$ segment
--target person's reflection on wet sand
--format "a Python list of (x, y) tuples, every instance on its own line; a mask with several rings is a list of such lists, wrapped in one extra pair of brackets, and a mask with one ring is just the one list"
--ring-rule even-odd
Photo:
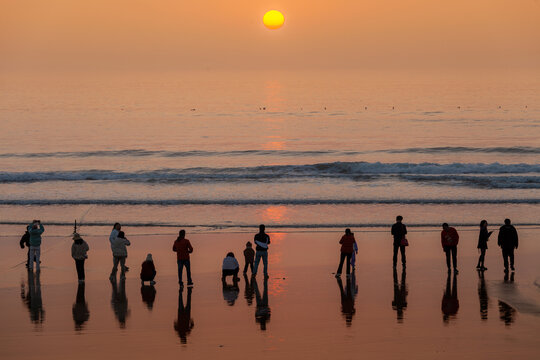
[(116, 280), (112, 280), (111, 283), (112, 289), (111, 304), (116, 317), (119, 323), (120, 328), (126, 328), (126, 321), (130, 314), (130, 310), (128, 308), (128, 301), (125, 290), (125, 280), (121, 280), (118, 288)]
[(351, 326), (353, 317), (355, 313), (355, 301), (356, 285), (356, 281), (354, 273), (346, 278), (346, 285), (344, 291), (343, 284), (341, 278), (337, 278), (337, 283), (340, 291), (341, 301), (341, 311), (344, 318), (346, 322), (346, 326)]
[(244, 292), (244, 298), (246, 299), (248, 307), (249, 306), (251, 306), (253, 302), (254, 295), (254, 291), (253, 280), (250, 280), (246, 274), (244, 274), (244, 285), (245, 283)]
[(141, 291), (142, 301), (145, 303), (148, 310), (152, 310), (153, 308), (153, 304), (155, 300), (156, 294), (156, 290), (154, 286), (152, 285), (142, 285), (141, 287)]
[(85, 283), (79, 283), (76, 296), (76, 300), (72, 307), (72, 313), (76, 331), (80, 331), (83, 330), (85, 322), (89, 320), (89, 312), (88, 305), (85, 299)]
[(455, 318), (458, 312), (459, 306), (458, 294), (457, 289), (457, 277), (455, 272), (453, 278), (453, 283), (451, 287), (451, 275), (452, 274), (448, 273), (445, 292), (444, 292), (442, 300), (441, 308), (443, 315), (443, 321), (446, 323)]
[(394, 298), (392, 302), (392, 307), (397, 313), (397, 319), (398, 323), (402, 323), (404, 316), (404, 311), (407, 307), (407, 298), (408, 292), (406, 282), (406, 271), (404, 268), (401, 275), (401, 283), (399, 283), (398, 276), (396, 269), (394, 267), (393, 274), (394, 294)]
[(24, 282), (21, 286), (21, 298), (28, 308), (30, 315), (30, 320), (39, 328), (45, 319), (45, 313), (42, 302), (41, 290), (40, 277), (40, 271), (35, 272), (32, 270), (28, 270), (28, 290), (29, 291), (25, 292)]
[(488, 318), (488, 305), (489, 299), (486, 286), (484, 275), (484, 271), (479, 270), (481, 271), (478, 271), (479, 280), (478, 287), (478, 294), (480, 306), (480, 316), (482, 320), (487, 320)]
[[(516, 314), (516, 310), (512, 306), (500, 300), (498, 302), (500, 319), (504, 324), (506, 326), (510, 326), (515, 320)], [(507, 271), (504, 276), (504, 283), (509, 286), (513, 286), (515, 273), (513, 271), (510, 276)]]
[(261, 298), (261, 296), (257, 282), (254, 276), (252, 281), (255, 292), (256, 300), (256, 306), (255, 317), (256, 323), (260, 324), (260, 329), (265, 332), (266, 328), (266, 324), (270, 321), (271, 311), (268, 302), (268, 279), (266, 278), (264, 279), (263, 288), (263, 294)]
[(227, 283), (225, 279), (222, 279), (222, 287), (223, 297), (229, 306), (233, 306), (238, 297), (239, 293), (240, 290), (238, 285), (238, 281), (233, 277), (233, 283), (232, 285)]
[(187, 291), (187, 299), (186, 304), (184, 307), (183, 296), (183, 289), (179, 289), (178, 302), (178, 311), (177, 318), (174, 322), (174, 328), (178, 334), (179, 337), (182, 344), (187, 344), (187, 337), (190, 333), (194, 326), (194, 322), (191, 316), (191, 300), (192, 288), (188, 286)]

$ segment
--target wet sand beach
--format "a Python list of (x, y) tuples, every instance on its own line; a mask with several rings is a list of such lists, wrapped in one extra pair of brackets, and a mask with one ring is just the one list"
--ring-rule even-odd
[[(242, 276), (236, 289), (228, 279), (229, 286), (223, 287), (220, 278), (221, 261), (228, 251), (233, 251), (243, 267), (242, 251), (246, 241), (252, 240), (253, 233), (200, 233), (187, 235), (196, 250), (192, 255), (192, 269), (195, 287), (178, 292), (175, 254), (171, 251), (174, 235), (132, 236), (127, 263), (130, 268), (125, 282), (110, 283), (108, 277), (112, 263), (107, 235), (84, 236), (91, 248), (86, 266), (87, 281), (82, 287), (77, 283), (74, 263), (70, 256), (71, 239), (67, 236), (44, 236), (41, 274), (28, 273), (23, 265), (25, 250), (18, 249), (18, 237), (2, 237), (0, 243), (0, 310), (2, 326), (0, 337), (0, 355), (1, 359), (116, 358), (145, 359), (152, 356), (188, 356), (192, 358), (331, 358), (350, 359), (362, 356), (377, 359), (440, 359), (461, 358), (468, 359), (537, 358), (540, 323), (539, 255), (538, 228), (519, 227), (520, 247), (516, 252), (516, 273), (505, 278), (500, 251), (492, 240), (486, 258), (487, 270), (482, 277), (475, 271), (477, 228), (459, 228), (461, 239), (458, 252), (460, 274), (447, 276), (438, 228), (410, 229), (407, 273), (398, 265), (396, 274), (391, 269), (391, 237), (380, 229), (353, 229), (360, 248), (354, 277), (337, 280), (334, 276), (338, 261), (340, 232), (300, 232), (274, 233), (269, 229), (272, 242), (269, 252), (270, 278), (265, 282), (261, 272), (255, 280)], [(140, 265), (150, 251), (153, 255), (158, 274), (156, 286), (141, 287), (139, 277)], [(49, 233), (67, 233), (69, 228), (48, 227)], [(14, 227), (3, 227), (3, 234), (14, 233)]]

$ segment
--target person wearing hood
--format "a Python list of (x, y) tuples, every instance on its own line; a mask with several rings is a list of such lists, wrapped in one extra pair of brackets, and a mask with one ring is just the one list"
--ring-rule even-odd
[(71, 252), (72, 256), (75, 261), (76, 267), (79, 283), (84, 283), (85, 279), (84, 263), (87, 258), (87, 252), (89, 248), (88, 244), (82, 238), (78, 233), (73, 233), (73, 243), (71, 248)]
[(152, 254), (148, 254), (145, 261), (142, 263), (141, 267), (141, 271), (140, 275), (141, 283), (143, 286), (145, 281), (149, 281), (151, 286), (152, 285), (156, 284), (155, 283), (154, 279), (156, 275), (156, 271), (152, 256)]

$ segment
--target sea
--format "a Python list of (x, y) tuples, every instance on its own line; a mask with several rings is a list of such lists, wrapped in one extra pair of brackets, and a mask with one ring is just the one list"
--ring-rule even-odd
[(118, 221), (135, 233), (151, 228), (156, 232), (174, 233), (181, 227), (193, 232), (253, 231), (261, 222), (274, 231), (341, 231), (346, 227), (386, 232), (399, 214), (409, 227), (438, 227), (443, 221), (455, 226), (477, 226), (482, 219), (498, 226), (506, 217), (519, 226), (540, 226), (540, 76), (482, 72), (403, 74), (353, 71), (245, 72), (220, 72), (211, 70), (196, 72), (125, 74), (68, 74), (40, 76), (6, 76), (0, 84), (0, 225), (19, 227), (39, 218), (44, 224), (71, 227), (75, 221), (89, 234), (104, 234)]

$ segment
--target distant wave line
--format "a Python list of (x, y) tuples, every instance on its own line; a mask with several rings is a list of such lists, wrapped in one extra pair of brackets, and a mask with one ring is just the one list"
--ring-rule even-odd
[(224, 156), (266, 156), (270, 155), (281, 156), (306, 156), (331, 155), (352, 156), (373, 153), (421, 153), (425, 154), (436, 153), (496, 153), (519, 154), (540, 154), (540, 147), (525, 146), (505, 147), (483, 147), (447, 146), (445, 147), (423, 147), (396, 149), (383, 149), (360, 151), (334, 150), (261, 150), (253, 149), (228, 151), (206, 150), (173, 151), (161, 150), (134, 149), (116, 150), (103, 150), (71, 152), (45, 152), (23, 153), (0, 153), (0, 158), (76, 158), (99, 157), (197, 157)]
[[(64, 181), (107, 181), (149, 183), (186, 183), (206, 181), (215, 182), (263, 181), (290, 180), (312, 178), (348, 179), (355, 181), (372, 181), (382, 176), (388, 177), (397, 176), (414, 181), (413, 175), (417, 176), (420, 181), (428, 181), (427, 175), (447, 175), (448, 179), (465, 175), (477, 175), (530, 174), (527, 179), (512, 177), (509, 182), (519, 182), (528, 188), (539, 183), (539, 177), (533, 174), (540, 174), (540, 164), (530, 164), (520, 163), (516, 164), (486, 163), (456, 163), (444, 164), (424, 162), (420, 163), (395, 163), (365, 162), (338, 162), (291, 165), (275, 165), (244, 167), (212, 167), (166, 168), (146, 171), (122, 172), (98, 169), (63, 171), (1, 172), (0, 173), (0, 183), (18, 183)], [(507, 179), (497, 180), (496, 176), (489, 179), (494, 184), (504, 187)], [(475, 179), (462, 177), (460, 180), (470, 183)]]
[(225, 206), (244, 205), (364, 205), (390, 204), (449, 205), (498, 204), (540, 204), (540, 198), (533, 198), (531, 199), (222, 199), (114, 199), (0, 199), (0, 205), (27, 206), (33, 205), (38, 206), (67, 205), (129, 205), (133, 206), (140, 205), (171, 206), (184, 205), (221, 205)]

